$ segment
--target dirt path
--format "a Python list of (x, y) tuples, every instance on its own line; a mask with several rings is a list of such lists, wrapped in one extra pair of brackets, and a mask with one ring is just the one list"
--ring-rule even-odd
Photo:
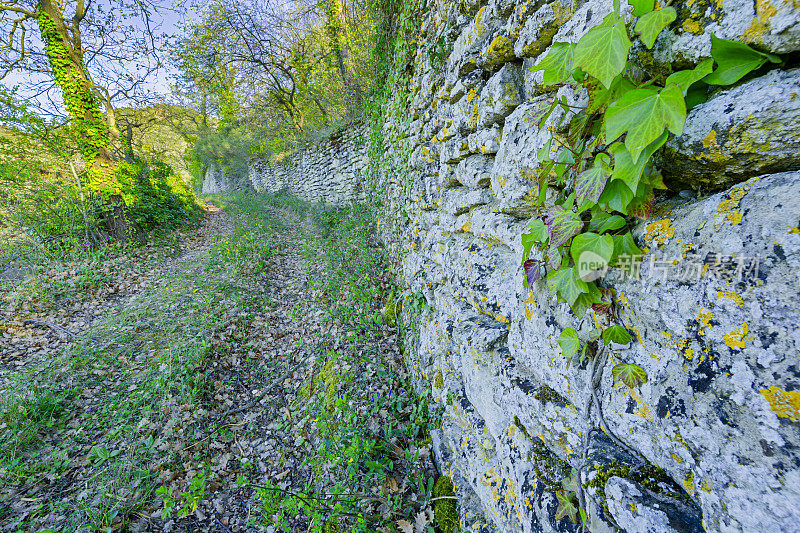
[[(178, 245), (133, 256), (128, 268), (94, 298), (72, 304), (34, 309), (29, 301), (11, 310), (13, 317), (5, 320), (0, 355), (0, 388), (4, 388), (0, 424), (0, 531), (87, 531), (97, 529), (136, 531), (305, 531), (321, 529), (325, 516), (352, 516), (315, 494), (359, 490), (357, 501), (346, 508), (391, 520), (417, 515), (423, 525), (433, 519), (425, 505), (435, 473), (427, 445), (416, 442), (421, 418), (414, 418), (396, 330), (387, 327), (357, 326), (330, 315), (331, 298), (306, 276), (326, 276), (317, 265), (307, 266), (303, 251), (318, 235), (305, 215), (284, 207), (258, 206), (261, 211), (245, 209), (233, 215), (211, 208), (201, 228)], [(60, 337), (58, 331), (21, 325), (26, 316), (56, 324), (94, 341)], [(428, 494), (416, 494), (426, 484)]]

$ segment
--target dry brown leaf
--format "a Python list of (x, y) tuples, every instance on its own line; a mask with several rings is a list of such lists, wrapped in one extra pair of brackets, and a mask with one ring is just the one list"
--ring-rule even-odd
[(412, 524), (408, 521), (403, 519), (397, 521), (397, 525), (402, 533), (414, 533), (414, 529)]
[(414, 533), (425, 533), (428, 525), (433, 523), (434, 518), (434, 514), (428, 507), (418, 513), (415, 518), (415, 522)]
[(399, 491), (399, 487), (398, 483), (396, 479), (392, 477), (388, 477), (384, 485), (386, 490), (390, 493), (393, 494)]

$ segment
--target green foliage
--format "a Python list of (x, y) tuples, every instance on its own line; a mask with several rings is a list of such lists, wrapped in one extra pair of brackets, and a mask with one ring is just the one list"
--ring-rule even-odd
[(571, 358), (581, 348), (581, 344), (576, 331), (574, 328), (568, 327), (563, 330), (558, 339), (558, 342), (562, 350), (562, 355), (566, 358)]
[[(539, 129), (546, 127), (554, 112), (560, 109), (561, 117), (550, 131), (554, 131), (569, 117), (568, 132), (564, 139), (554, 137), (540, 150), (539, 193), (533, 200), (541, 207), (545, 202), (544, 187), (553, 177), (558, 187), (555, 202), (543, 218), (533, 218), (522, 238), (526, 286), (537, 279), (539, 267), (529, 259), (531, 249), (537, 244), (545, 254), (547, 286), (580, 317), (589, 306), (608, 309), (592, 275), (599, 269), (635, 260), (641, 254), (629, 231), (629, 217), (646, 219), (652, 207), (656, 191), (665, 188), (661, 176), (651, 163), (651, 158), (669, 137), (683, 132), (688, 107), (696, 104), (695, 89), (702, 84), (730, 84), (768, 61), (779, 62), (779, 57), (754, 50), (744, 44), (712, 37), (712, 60), (703, 61), (696, 68), (645, 79), (629, 57), (633, 39), (638, 38), (648, 49), (653, 46), (658, 36), (677, 16), (676, 9), (668, 5), (657, 8), (652, 0), (633, 1), (635, 15), (639, 17), (631, 30), (617, 8), (576, 43), (553, 43), (548, 53), (532, 70), (543, 70), (544, 85), (575, 80), (589, 91), (589, 103), (582, 110), (569, 105), (564, 97), (559, 101), (554, 98), (538, 119)], [(585, 256), (600, 264), (588, 271), (582, 263)], [(712, 62), (717, 62), (717, 69), (712, 71)]]
[(717, 38), (712, 32), (711, 36), (712, 44), (712, 56), (717, 64), (717, 68), (703, 79), (706, 83), (720, 85), (728, 85), (736, 82), (750, 72), (759, 68), (768, 61), (775, 63), (781, 63), (781, 58), (773, 54), (762, 53), (740, 42)]
[(172, 229), (196, 220), (202, 212), (197, 205), (195, 195), (177, 174), (165, 163), (158, 161), (149, 162), (137, 160), (132, 163), (120, 163), (118, 170), (118, 181), (131, 218), (143, 229), (148, 230), (159, 228)]
[(630, 335), (624, 327), (618, 325), (614, 325), (607, 328), (603, 331), (602, 338), (605, 344), (608, 344), (612, 342), (623, 345), (630, 343), (632, 339)]
[(433, 498), (442, 498), (434, 502), (434, 513), (437, 524), (442, 533), (454, 533), (459, 531), (459, 518), (456, 506), (455, 494), (453, 488), (452, 480), (446, 476), (440, 476), (435, 483), (432, 492)]
[(630, 388), (634, 388), (641, 384), (646, 383), (648, 379), (646, 372), (639, 366), (634, 364), (620, 363), (613, 367), (612, 371), (613, 377), (615, 381), (621, 381)]

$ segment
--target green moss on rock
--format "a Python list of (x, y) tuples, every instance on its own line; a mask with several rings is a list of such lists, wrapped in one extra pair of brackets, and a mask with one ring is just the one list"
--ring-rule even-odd
[(434, 513), (438, 527), (444, 533), (454, 533), (459, 531), (459, 518), (456, 503), (452, 480), (446, 476), (440, 476), (435, 483), (433, 490), (433, 497), (437, 498), (450, 496), (447, 498), (439, 499), (434, 501)]

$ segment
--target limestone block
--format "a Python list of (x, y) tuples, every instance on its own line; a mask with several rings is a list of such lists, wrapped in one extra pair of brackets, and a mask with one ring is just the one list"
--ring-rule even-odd
[(480, 90), (476, 86), (464, 97), (454, 104), (452, 108), (453, 116), (453, 121), (452, 128), (460, 134), (465, 136), (475, 132), (478, 126), (479, 109), (480, 109), (478, 97)]
[(458, 215), (466, 212), (479, 205), (483, 205), (491, 201), (493, 197), (492, 193), (490, 189), (475, 189), (471, 190), (462, 188), (456, 188), (452, 189), (447, 189), (444, 193), (445, 198), (443, 208), (444, 212), (451, 215)]
[[(798, 472), (780, 466), (792, 463), (800, 438), (796, 421), (800, 419), (793, 387), (800, 337), (797, 328), (800, 318), (795, 296), (800, 293), (800, 233), (795, 225), (800, 219), (799, 172), (790, 172), (755, 178), (728, 191), (682, 206), (667, 206), (634, 233), (646, 249), (640, 280), (609, 276), (606, 283), (616, 290), (617, 319), (635, 336), (632, 346), (614, 354), (609, 367), (619, 360), (642, 366), (649, 378), (637, 391), (614, 384), (607, 368), (601, 386), (606, 422), (620, 438), (665, 470), (701, 505), (706, 530), (783, 530), (800, 520)], [(568, 399), (584, 385), (580, 373), (564, 368), (555, 339), (563, 328), (581, 324), (538, 283), (532, 288), (527, 317), (511, 325), (509, 336), (510, 353), (533, 370), (538, 381), (550, 384)]]
[(674, 501), (665, 500), (639, 484), (623, 478), (614, 476), (607, 481), (605, 488), (606, 501), (610, 511), (616, 522), (625, 531), (631, 533), (649, 533), (662, 532), (667, 533), (690, 532), (703, 533), (704, 529), (699, 517), (690, 506)]
[(481, 89), (478, 86), (483, 84), (483, 71), (477, 68), (456, 81), (450, 93), (450, 102), (454, 103), (461, 99), (461, 97), (469, 93), (477, 87), (478, 89), (472, 95), (477, 95)]
[(542, 6), (526, 19), (517, 39), (514, 45), (514, 51), (517, 57), (537, 57), (549, 47), (560, 27), (569, 20), (574, 13), (578, 3), (568, 0), (557, 0)]
[(486, 39), (500, 24), (500, 20), (490, 17), (485, 6), (479, 9), (474, 18), (464, 31), (463, 30), (453, 44), (453, 49), (448, 60), (449, 69), (448, 78), (453, 80), (470, 72), (476, 68), (475, 62), (481, 45)]
[(473, 189), (487, 187), (491, 184), (491, 168), (495, 158), (481, 155), (471, 155), (462, 160), (456, 167), (456, 174), (458, 181), (466, 187)]
[(478, 52), (475, 61), (476, 67), (492, 72), (496, 71), (499, 67), (515, 58), (514, 45), (516, 40), (515, 36), (509, 33), (509, 28), (505, 25), (495, 30), (486, 40), (485, 43)]
[(776, 0), (754, 2), (746, 0), (728, 0), (716, 3), (687, 2), (678, 7), (679, 18), (659, 36), (652, 53), (654, 62), (663, 67), (671, 66), (678, 68), (690, 67), (702, 60), (711, 56), (711, 32), (721, 38), (745, 42), (761, 50), (776, 53), (787, 53), (800, 50), (800, 6), (791, 0)]
[(478, 102), (478, 127), (486, 128), (498, 123), (502, 123), (505, 119), (522, 101), (522, 76), (520, 65), (513, 63), (508, 63), (495, 74), (490, 79), (482, 90)]
[(468, 135), (468, 148), (471, 153), (478, 153), (487, 155), (497, 153), (500, 147), (500, 141), (502, 137), (502, 129), (496, 125), (492, 125), (492, 127), (475, 132)]
[(705, 190), (722, 188), (752, 176), (765, 173), (800, 169), (800, 68), (788, 71), (774, 70), (765, 75), (716, 95), (709, 101), (696, 107), (689, 113), (683, 135), (669, 141), (659, 157), (660, 166), (670, 186)]
[(450, 164), (459, 162), (469, 154), (468, 145), (465, 138), (461, 137), (455, 137), (446, 142), (441, 145), (441, 151), (440, 160), (441, 162)]
[(511, 115), (506, 118), (499, 150), (496, 155), (495, 162), (492, 172), (491, 185), (493, 192), (500, 202), (501, 212), (523, 217), (539, 212), (530, 197), (535, 177), (533, 171), (539, 164), (537, 153), (548, 141), (551, 135), (545, 130), (539, 132), (537, 124), (551, 100), (544, 96), (540, 96), (517, 107)]

